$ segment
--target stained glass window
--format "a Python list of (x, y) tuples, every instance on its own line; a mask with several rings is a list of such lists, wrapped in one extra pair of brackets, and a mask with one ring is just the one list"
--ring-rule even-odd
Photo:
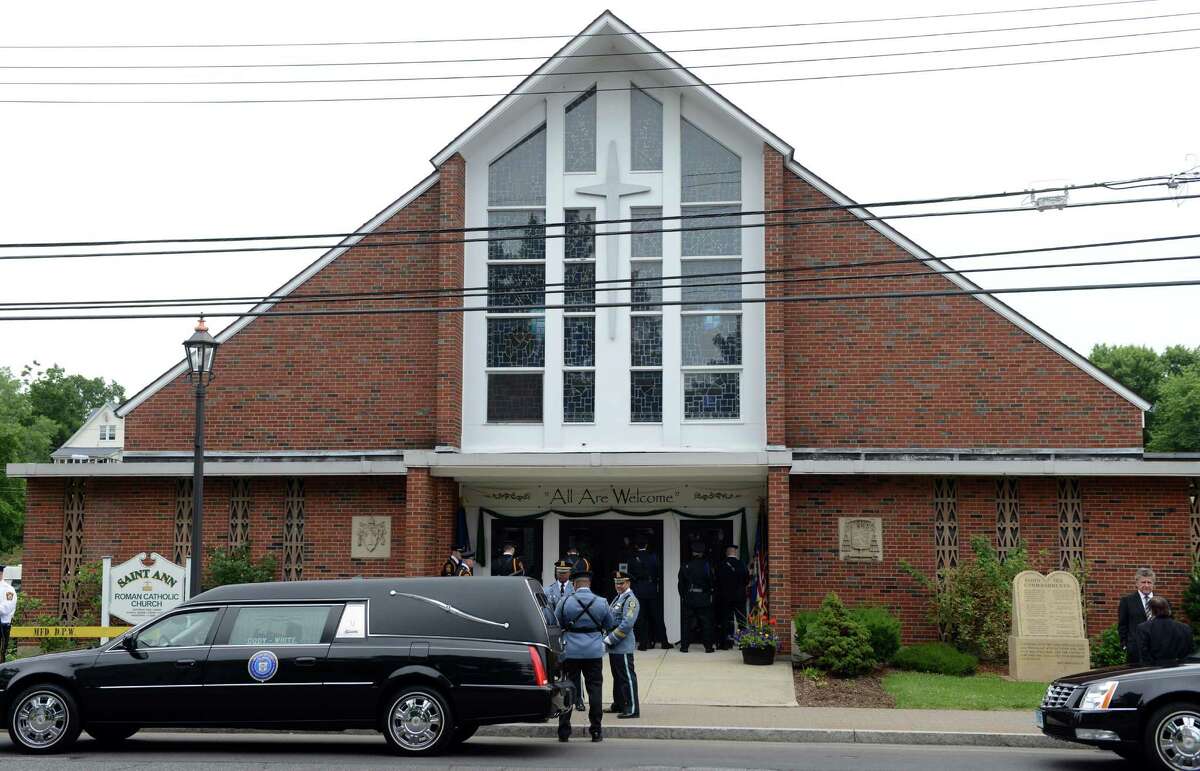
[(513, 259), (544, 260), (545, 256), (545, 215), (543, 210), (501, 210), (503, 211), (488, 211), (489, 238), (501, 238), (505, 240), (492, 240), (488, 242), (488, 258), (492, 260)]
[(639, 371), (631, 371), (631, 421), (637, 423), (662, 423), (662, 405), (663, 379), (661, 371)]
[(564, 367), (595, 367), (595, 327), (594, 316), (582, 317), (566, 316), (564, 320)]
[(543, 375), (539, 373), (488, 373), (487, 418), (488, 422), (513, 422), (540, 423), (542, 419), (542, 386)]
[(645, 221), (633, 222), (629, 229), (633, 231), (631, 256), (635, 258), (656, 257), (662, 257), (662, 207), (631, 207), (631, 219), (646, 218)]
[(564, 264), (564, 279), (565, 285), (564, 304), (577, 311), (589, 311), (594, 310), (595, 298), (595, 266), (593, 262), (569, 262)]
[(686, 310), (737, 308), (741, 297), (741, 284), (743, 277), (739, 275), (712, 275), (716, 274), (738, 274), (741, 269), (741, 259), (732, 260), (686, 260), (682, 262), (682, 282), (681, 299), (690, 305), (684, 306)]
[(489, 165), (488, 206), (540, 206), (545, 204), (546, 194), (546, 132), (544, 124), (503, 155)]
[(563, 376), (563, 407), (564, 423), (587, 423), (594, 422), (595, 384), (595, 371), (564, 371)]
[(596, 89), (594, 87), (567, 106), (565, 116), (564, 136), (565, 142), (565, 172), (591, 172), (596, 170)]
[(565, 230), (564, 259), (568, 260), (589, 259), (595, 259), (595, 209), (565, 209)]
[(632, 170), (662, 171), (663, 145), (663, 107), (660, 102), (635, 86), (630, 91), (631, 122)]
[[(534, 306), (545, 304), (545, 293), (544, 264), (489, 264), (488, 269), (488, 306), (497, 307)], [(527, 312), (541, 312), (532, 309)]]
[(713, 315), (685, 315), (681, 317), (682, 351), (682, 365), (689, 366), (741, 365), (742, 361), (741, 315)]
[(488, 318), (487, 323), (487, 367), (544, 367), (544, 318)]
[(637, 261), (631, 263), (631, 278), (632, 302), (636, 304), (633, 310), (640, 311), (650, 311), (661, 310), (662, 292), (662, 263), (658, 261)]
[(741, 228), (731, 227), (741, 223), (740, 206), (685, 206), (681, 211), (685, 217), (695, 215), (735, 215), (733, 216), (703, 216), (692, 219), (681, 220), (682, 236), (682, 256), (708, 256), (741, 255)]
[(661, 366), (662, 360), (662, 317), (658, 315), (650, 316), (631, 316), (631, 365), (635, 367), (650, 367)]
[(682, 184), (682, 203), (687, 203), (741, 200), (741, 161), (740, 157), (688, 121), (681, 121)]
[(684, 419), (735, 419), (740, 417), (740, 372), (720, 372), (718, 373), (684, 373)]

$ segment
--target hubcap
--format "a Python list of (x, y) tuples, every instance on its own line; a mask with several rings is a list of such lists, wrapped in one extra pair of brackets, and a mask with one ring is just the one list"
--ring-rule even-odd
[(1172, 713), (1160, 723), (1157, 733), (1157, 750), (1161, 759), (1170, 767), (1182, 771), (1194, 771), (1200, 768), (1200, 714), (1189, 712)]
[(50, 747), (60, 740), (66, 732), (69, 716), (66, 704), (54, 692), (40, 691), (31, 694), (23, 699), (17, 706), (14, 723), (18, 736), (25, 745), (36, 748)]
[(444, 716), (438, 701), (427, 693), (410, 693), (400, 698), (393, 706), (389, 723), (392, 736), (397, 743), (405, 749), (417, 751), (426, 749), (432, 746), (442, 734), (444, 726)]

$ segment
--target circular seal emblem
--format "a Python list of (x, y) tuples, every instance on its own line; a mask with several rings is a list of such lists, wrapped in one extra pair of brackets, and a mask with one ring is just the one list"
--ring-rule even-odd
[(278, 660), (276, 655), (268, 649), (254, 653), (248, 661), (248, 671), (251, 677), (259, 682), (265, 682), (271, 679), (278, 671)]

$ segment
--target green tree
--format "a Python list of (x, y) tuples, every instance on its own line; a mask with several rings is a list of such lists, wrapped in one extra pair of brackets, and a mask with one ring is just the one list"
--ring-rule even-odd
[(1167, 379), (1161, 389), (1160, 396), (1155, 406), (1153, 426), (1145, 449), (1154, 452), (1179, 452), (1200, 450), (1200, 366), (1193, 366)]
[(1169, 378), (1180, 374), (1186, 369), (1200, 365), (1200, 347), (1191, 349), (1181, 344), (1167, 347), (1160, 358), (1162, 363), (1165, 376)]
[[(1146, 346), (1096, 344), (1092, 350), (1088, 358), (1108, 374), (1150, 402), (1157, 400), (1161, 384), (1165, 374), (1163, 361), (1154, 350)], [(1182, 346), (1175, 346), (1186, 351)]]
[(0, 368), (0, 551), (7, 551), (20, 541), (23, 529), (25, 505), (25, 480), (7, 478), (5, 472), (6, 464), (48, 460), (56, 427), (53, 421), (35, 413), (20, 381), (6, 368)]
[(123, 387), (112, 381), (105, 382), (102, 377), (90, 378), (80, 375), (67, 375), (62, 367), (55, 365), (44, 371), (34, 370), (39, 364), (35, 362), (23, 371), (31, 407), (34, 413), (54, 421), (56, 428), (52, 441), (53, 447), (60, 447), (81, 426), (91, 411), (108, 403), (124, 401), (125, 392)]

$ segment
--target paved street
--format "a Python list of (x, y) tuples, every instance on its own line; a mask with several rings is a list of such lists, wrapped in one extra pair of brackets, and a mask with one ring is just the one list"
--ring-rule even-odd
[[(1060, 771), (1122, 771), (1131, 767), (1111, 754), (1095, 751), (913, 746), (694, 741), (608, 740), (597, 746), (584, 739), (565, 745), (546, 740), (482, 738), (468, 742), (455, 754), (419, 761), (405, 761), (405, 765), (427, 768), (613, 768), (756, 768), (767, 769), (924, 771), (969, 768), (973, 771), (1036, 769)], [(71, 768), (106, 770), (162, 767), (168, 763), (173, 771), (201, 771), (205, 769), (260, 769), (395, 768), (398, 760), (388, 753), (381, 738), (357, 735), (216, 734), (153, 734), (136, 737), (118, 750), (103, 750), (84, 736), (69, 755), (35, 759), (13, 754), (7, 736), (0, 740), (0, 764), (7, 771)]]

